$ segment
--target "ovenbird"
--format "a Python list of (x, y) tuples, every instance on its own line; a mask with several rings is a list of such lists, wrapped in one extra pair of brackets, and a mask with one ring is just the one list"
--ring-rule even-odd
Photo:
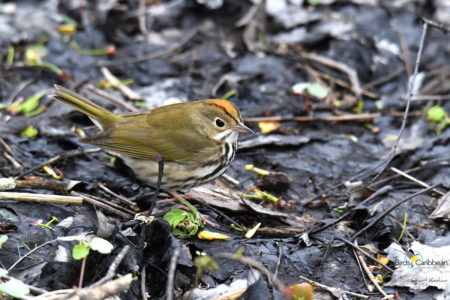
[(238, 132), (253, 133), (253, 131), (244, 125), (239, 111), (230, 101), (218, 99), (206, 100), (175, 104), (164, 106), (145, 112), (127, 115), (118, 115), (113, 113), (68, 89), (55, 85), (55, 99), (87, 115), (99, 126), (102, 132), (92, 137), (81, 139), (81, 142), (95, 145), (110, 151), (120, 154), (124, 161), (142, 181), (153, 187), (157, 186), (160, 159), (164, 160), (164, 170), (162, 175), (160, 187), (166, 190), (173, 190), (189, 188), (203, 184), (215, 179), (226, 171), (235, 155), (237, 147)]

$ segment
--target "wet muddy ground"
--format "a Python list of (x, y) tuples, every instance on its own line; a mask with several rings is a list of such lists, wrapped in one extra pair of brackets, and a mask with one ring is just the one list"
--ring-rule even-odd
[[(450, 241), (448, 234), (450, 171), (450, 129), (445, 127), (450, 121), (450, 47), (448, 34), (429, 20), (447, 29), (450, 7), (439, 1), (215, 1), (197, 0), (80, 2), (82, 1), (12, 1), (0, 4), (0, 175), (1, 179), (0, 206), (3, 244), (0, 249), (0, 266), (8, 272), (2, 282), (15, 278), (32, 287), (27, 293), (47, 299), (52, 291), (61, 291), (60, 299), (75, 294), (98, 300), (117, 293), (120, 299), (216, 299), (221, 295), (233, 294), (230, 299), (285, 299), (295, 295), (295, 285), (308, 282), (314, 286), (314, 299), (381, 297), (391, 295), (397, 299), (443, 299), (450, 294)], [(202, 239), (195, 235), (176, 236), (162, 216), (180, 205), (164, 192), (159, 195), (147, 224), (135, 214), (148, 211), (155, 191), (138, 180), (118, 156), (79, 142), (79, 138), (97, 131), (88, 117), (52, 99), (53, 83), (65, 86), (119, 114), (168, 104), (210, 98), (227, 98), (238, 106), (246, 123), (256, 135), (241, 135), (239, 149), (226, 177), (183, 193), (186, 199), (211, 221), (202, 230), (224, 234), (230, 239)], [(79, 243), (89, 248), (87, 242), (56, 240), (66, 236), (101, 237), (115, 246), (110, 254), (101, 254), (91, 249), (85, 264), (72, 258), (72, 248)], [(45, 202), (43, 195), (71, 196), (68, 204)], [(260, 222), (260, 227), (250, 239), (243, 236)], [(80, 274), (84, 274), (83, 289), (64, 291), (79, 285)], [(133, 274), (135, 281), (125, 276), (118, 283), (116, 274)], [(25, 202), (23, 192), (40, 202)], [(120, 89), (110, 75), (120, 79)]]

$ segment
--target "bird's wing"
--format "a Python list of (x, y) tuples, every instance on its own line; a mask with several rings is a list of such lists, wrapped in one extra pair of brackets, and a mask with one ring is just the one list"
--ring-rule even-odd
[(176, 120), (165, 120), (165, 122), (159, 123), (153, 120), (151, 125), (147, 117), (143, 116), (138, 118), (129, 118), (124, 121), (111, 125), (100, 135), (82, 140), (82, 142), (89, 143), (120, 154), (131, 157), (141, 159), (155, 160), (161, 155), (165, 161), (179, 161), (177, 162), (202, 160), (206, 159), (205, 154), (212, 150), (215, 145), (207, 138), (200, 135), (185, 122), (181, 123)]

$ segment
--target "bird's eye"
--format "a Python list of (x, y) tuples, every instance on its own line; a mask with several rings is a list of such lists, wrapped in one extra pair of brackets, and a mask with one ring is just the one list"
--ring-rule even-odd
[(225, 123), (219, 118), (216, 118), (215, 122), (216, 126), (220, 128), (224, 127)]

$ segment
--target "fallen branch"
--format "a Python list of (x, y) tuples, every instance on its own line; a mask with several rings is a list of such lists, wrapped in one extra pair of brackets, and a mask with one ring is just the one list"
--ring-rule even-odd
[(73, 196), (63, 196), (59, 195), (39, 194), (27, 193), (13, 192), (0, 192), (0, 200), (11, 200), (29, 202), (53, 203), (64, 204), (75, 204), (80, 205), (83, 203), (83, 199), (81, 197)]

